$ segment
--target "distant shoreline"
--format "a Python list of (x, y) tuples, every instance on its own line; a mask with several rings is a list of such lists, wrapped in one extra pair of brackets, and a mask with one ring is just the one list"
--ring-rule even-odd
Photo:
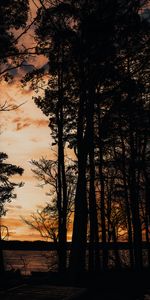
[(38, 250), (44, 251), (51, 250), (55, 250), (57, 249), (57, 245), (56, 244), (52, 242), (40, 241), (23, 241), (15, 240), (17, 241), (12, 240), (14, 241), (1, 241), (0, 244), (1, 249), (6, 250)]
[[(31, 241), (27, 241), (12, 240), (8, 241), (0, 241), (0, 248), (4, 250), (35, 250), (40, 251), (57, 250), (57, 247), (60, 245), (53, 242), (39, 241), (41, 240)], [(133, 243), (131, 246), (129, 243), (125, 242), (121, 242), (115, 243), (111, 242), (106, 244), (100, 243), (98, 245), (99, 249), (103, 249), (104, 248), (110, 250), (116, 250), (114, 249), (123, 250), (127, 250), (133, 247)], [(150, 243), (144, 242), (142, 242), (141, 245), (142, 249), (150, 249)], [(71, 242), (67, 242), (66, 246), (68, 250), (71, 248)], [(89, 245), (87, 243), (87, 250)]]

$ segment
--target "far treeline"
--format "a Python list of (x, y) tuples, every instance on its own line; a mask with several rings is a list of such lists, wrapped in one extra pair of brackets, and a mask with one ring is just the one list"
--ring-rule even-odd
[[(51, 173), (51, 180), (57, 174), (55, 184), (51, 181), (55, 189), (55, 208), (58, 218), (57, 226), (59, 251), (59, 271), (65, 272), (68, 267), (67, 262), (67, 237), (69, 233), (68, 216), (71, 208), (71, 222), (73, 222), (69, 263), (69, 269), (71, 273), (76, 274), (83, 273), (87, 268), (90, 272), (108, 269), (109, 263), (109, 250), (105, 245), (126, 241), (129, 247), (128, 256), (130, 268), (141, 270), (145, 263), (150, 267), (150, 249), (144, 254), (141, 243), (150, 241), (150, 59), (150, 11), (148, 7), (148, 1), (107, 0), (47, 1), (40, 1), (40, 3), (34, 23), (34, 31), (36, 44), (34, 55), (44, 55), (47, 59), (47, 63), (40, 69), (34, 68), (24, 77), (23, 84), (28, 84), (37, 91), (43, 90), (42, 95), (34, 98), (35, 103), (49, 118), (49, 125), (57, 153), (57, 159), (55, 167)], [(120, 251), (115, 250), (115, 263), (118, 268), (121, 262)], [(75, 159), (68, 159), (65, 154), (68, 147), (74, 153)], [(99, 243), (105, 246), (99, 251)], [(70, 190), (73, 185), (73, 190), (70, 195)]]

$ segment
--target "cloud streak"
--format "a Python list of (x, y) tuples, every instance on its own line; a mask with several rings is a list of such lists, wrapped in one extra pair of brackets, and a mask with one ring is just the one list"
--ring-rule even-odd
[(8, 227), (9, 235), (9, 239), (14, 240), (22, 240), (22, 241), (26, 240), (31, 241), (36, 240), (40, 240), (42, 239), (39, 233), (35, 230), (30, 228), (20, 219), (13, 217), (12, 219), (11, 217), (9, 218), (6, 217), (2, 219), (2, 224)]
[(15, 125), (15, 130), (17, 131), (21, 130), (30, 126), (41, 127), (39, 128), (43, 127), (47, 127), (49, 123), (49, 121), (44, 119), (33, 119), (29, 117), (22, 118), (20, 117), (15, 117), (12, 121), (16, 126)]

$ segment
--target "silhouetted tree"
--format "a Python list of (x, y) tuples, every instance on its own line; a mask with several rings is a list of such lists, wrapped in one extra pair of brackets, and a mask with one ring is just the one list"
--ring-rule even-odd
[[(59, 223), (60, 219), (59, 214), (59, 209), (58, 205), (59, 197), (58, 171), (58, 161), (53, 160), (49, 160), (45, 158), (42, 158), (38, 161), (32, 160), (31, 163), (33, 172), (36, 178), (39, 182), (39, 187), (44, 187), (45, 185), (48, 189), (46, 195), (50, 197), (50, 199), (47, 203), (46, 206), (34, 213), (28, 218), (23, 218), (26, 224), (27, 224), (32, 228), (36, 229), (44, 239), (51, 240), (56, 244), (58, 252), (58, 259), (61, 254), (60, 249), (59, 251), (60, 246), (59, 241)], [(70, 162), (66, 157), (66, 172), (67, 194), (67, 199), (68, 199), (66, 215), (67, 220), (66, 221), (66, 227), (67, 233), (72, 230), (71, 225), (72, 221), (71, 220), (74, 210), (74, 197), (76, 182), (76, 164), (72, 161)], [(60, 258), (59, 260), (59, 261), (63, 258)]]
[[(23, 171), (24, 170), (20, 167), (18, 167), (9, 163), (6, 163), (5, 161), (8, 157), (6, 154), (1, 152), (0, 155), (0, 220), (2, 216), (5, 215), (7, 210), (6, 210), (5, 206), (8, 202), (12, 201), (12, 199), (16, 198), (16, 194), (14, 192), (15, 187), (19, 186), (20, 188), (22, 185), (22, 183), (15, 183), (10, 180), (10, 177), (16, 174), (22, 175)], [(4, 270), (4, 268), (2, 256), (2, 251), (0, 251), (1, 259), (1, 265), (0, 263), (1, 272), (5, 271)], [(0, 230), (1, 232), (1, 227)], [(1, 233), (0, 235), (1, 237)]]
[[(105, 248), (105, 242), (117, 242), (120, 237), (120, 230), (126, 234), (130, 248), (130, 264), (138, 269), (142, 268), (143, 260), (141, 247), (142, 243), (143, 223), (146, 229), (146, 239), (149, 240), (149, 206), (148, 202), (149, 192), (148, 186), (149, 182), (148, 152), (149, 142), (148, 136), (149, 128), (149, 100), (147, 96), (149, 88), (147, 66), (149, 59), (149, 22), (141, 16), (142, 8), (146, 1), (84, 1), (63, 1), (53, 1), (50, 6), (49, 1), (40, 1), (42, 7), (38, 10), (35, 33), (38, 42), (37, 51), (47, 56), (48, 62), (47, 68), (34, 71), (26, 76), (25, 81), (32, 81), (32, 87), (45, 75), (49, 76), (44, 96), (36, 97), (35, 101), (38, 106), (49, 118), (52, 135), (57, 146), (58, 156), (58, 193), (59, 235), (61, 250), (60, 257), (62, 257), (61, 270), (65, 271), (66, 263), (66, 253), (65, 249), (66, 237), (67, 188), (66, 171), (64, 151), (67, 146), (74, 148), (77, 159), (77, 176), (76, 193), (74, 201), (75, 210), (70, 259), (70, 272), (76, 276), (86, 270), (87, 240), (89, 244), (88, 269), (94, 271), (100, 266), (98, 244), (100, 240), (103, 244), (102, 259), (102, 268), (108, 268), (108, 252)], [(118, 267), (120, 263), (120, 256), (116, 249), (115, 256)]]
[(15, 34), (20, 28), (25, 29), (28, 17), (29, 4), (28, 0), (27, 1), (23, 0), (14, 1), (10, 0), (7, 1), (1, 1), (0, 6), (0, 42), (1, 46), (0, 57), (0, 78), (4, 78), (3, 77), (7, 80), (12, 77), (11, 76), (11, 71), (14, 69), (18, 68), (22, 63), (22, 58), (20, 59), (18, 55), (20, 50), (16, 47), (19, 40), (19, 33), (17, 39), (15, 35)]

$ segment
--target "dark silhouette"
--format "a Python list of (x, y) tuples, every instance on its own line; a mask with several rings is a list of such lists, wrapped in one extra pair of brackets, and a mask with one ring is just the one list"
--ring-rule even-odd
[[(5, 161), (8, 157), (6, 154), (1, 152), (0, 155), (0, 220), (1, 222), (1, 217), (6, 214), (5, 204), (11, 201), (12, 201), (12, 199), (16, 197), (16, 194), (14, 192), (15, 187), (17, 186), (21, 187), (22, 186), (22, 182), (18, 184), (11, 181), (10, 182), (10, 177), (16, 174), (22, 175), (23, 171), (23, 169), (14, 165), (5, 162)], [(4, 265), (2, 248), (0, 246), (0, 274), (3, 274), (4, 272)], [(0, 245), (2, 241), (1, 233), (2, 225), (0, 221)]]
[[(35, 68), (24, 77), (23, 84), (29, 83), (36, 91), (42, 90), (43, 94), (33, 98), (36, 104), (49, 119), (49, 125), (57, 154), (57, 161), (54, 166), (52, 161), (31, 161), (37, 169), (33, 171), (39, 178), (45, 181), (45, 170), (50, 172), (50, 184), (55, 185), (55, 198), (54, 207), (49, 206), (50, 210), (54, 208), (57, 216), (58, 249), (59, 257), (59, 275), (66, 277), (70, 283), (77, 284), (90, 281), (94, 273), (93, 282), (99, 273), (109, 277), (109, 284), (114, 274), (119, 282), (120, 271), (124, 269), (125, 278), (130, 274), (142, 274), (144, 267), (150, 267), (149, 229), (150, 223), (150, 153), (149, 149), (150, 117), (149, 92), (149, 59), (150, 23), (148, 18), (142, 12), (148, 1), (103, 0), (81, 1), (55, 1), (51, 2), (41, 0), (34, 23), (36, 50), (37, 55), (45, 55), (47, 62), (42, 68)], [(68, 177), (68, 169), (73, 167), (75, 191), (73, 198), (73, 211), (71, 217), (73, 219), (72, 238), (68, 249), (67, 236), (67, 219), (70, 200), (69, 196), (70, 184)], [(68, 167), (65, 151), (67, 147), (71, 148), (77, 158), (74, 164)], [(45, 85), (45, 76), (47, 81)], [(53, 170), (55, 174), (53, 178)]]
[[(48, 241), (52, 241), (56, 244), (56, 248), (59, 248), (59, 230), (58, 226), (60, 217), (58, 207), (59, 192), (58, 179), (58, 160), (49, 160), (45, 158), (42, 158), (38, 161), (32, 160), (31, 163), (32, 167), (32, 171), (39, 183), (39, 187), (47, 186), (48, 190), (46, 194), (50, 199), (46, 206), (42, 208), (35, 213), (33, 213), (28, 219), (23, 217), (24, 222), (32, 228), (36, 229), (40, 233), (41, 237)], [(71, 216), (74, 209), (74, 195), (76, 184), (76, 174), (75, 176), (76, 168), (76, 164), (68, 159), (68, 163), (66, 158), (66, 182), (68, 187), (67, 192), (68, 201), (67, 206), (66, 226), (67, 234), (71, 225)], [(60, 254), (58, 250), (58, 257)]]
[(0, 57), (0, 80), (4, 79), (7, 81), (12, 80), (13, 70), (17, 70), (17, 68), (21, 66), (24, 62), (24, 57), (22, 58), (17, 47), (17, 43), (19, 42), (19, 37), (21, 37), (21, 35), (19, 35), (16, 39), (14, 32), (12, 32), (12, 28), (13, 29), (17, 30), (21, 28), (23, 29), (26, 27), (26, 23), (28, 18), (28, 14), (29, 6), (28, 0), (27, 1), (23, 0), (18, 0), (17, 2), (13, 2), (9, 0), (7, 2), (1, 1), (0, 6), (0, 42), (1, 46)]
[[(35, 102), (50, 119), (50, 126), (55, 143), (58, 149), (58, 191), (57, 206), (59, 217), (58, 223), (60, 254), (60, 271), (64, 272), (66, 268), (66, 249), (67, 191), (66, 170), (64, 154), (65, 147), (73, 148), (77, 158), (77, 181), (74, 205), (74, 220), (70, 258), (70, 272), (76, 277), (87, 269), (91, 272), (109, 268), (109, 253), (104, 244), (112, 242), (117, 243), (123, 239), (129, 242), (129, 253), (130, 267), (141, 271), (143, 267), (142, 241), (149, 241), (149, 206), (148, 202), (149, 162), (149, 108), (148, 92), (149, 86), (147, 64), (149, 60), (148, 48), (149, 38), (149, 21), (142, 16), (142, 8), (147, 2), (105, 1), (71, 1), (57, 2), (50, 6), (41, 1), (41, 7), (37, 13), (35, 33), (39, 44), (37, 48), (39, 53), (45, 54), (48, 59), (48, 70), (43, 68), (26, 75), (25, 79), (34, 88), (36, 83), (41, 82), (43, 75), (47, 74), (50, 78), (43, 97), (35, 97)], [(116, 249), (114, 253), (116, 268), (121, 266), (120, 252)], [(100, 256), (98, 247), (100, 241), (104, 246)], [(87, 242), (88, 244), (88, 264), (87, 261)], [(148, 261), (150, 256), (148, 250)]]
[[(16, 46), (19, 39), (15, 39), (15, 34), (10, 31), (14, 29), (24, 28), (27, 22), (29, 5), (28, 1), (21, 0), (14, 2), (8, 0), (7, 2), (1, 0), (0, 7), (0, 42), (1, 46), (0, 55), (0, 81), (4, 80), (8, 81), (12, 79), (12, 71), (16, 69), (23, 64), (23, 60), (18, 56), (19, 52)], [(20, 186), (23, 184), (17, 184), (11, 181), (10, 177), (16, 174), (22, 175), (23, 169), (14, 165), (4, 162), (8, 157), (6, 153), (0, 152), (0, 222), (2, 216), (6, 213), (5, 204), (11, 201), (16, 196), (14, 192), (15, 186)], [(2, 240), (1, 232), (3, 224), (0, 224), (0, 272), (1, 280), (0, 285), (3, 285), (4, 267), (3, 254), (1, 246)], [(19, 107), (21, 105), (12, 105), (7, 103), (7, 101), (0, 104), (0, 111), (8, 111), (13, 110)], [(11, 61), (9, 60), (11, 56)], [(3, 99), (0, 100), (3, 101)]]

